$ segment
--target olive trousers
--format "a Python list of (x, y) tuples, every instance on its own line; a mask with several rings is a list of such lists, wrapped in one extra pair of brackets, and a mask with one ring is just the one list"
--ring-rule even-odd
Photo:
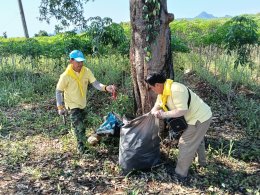
[(86, 121), (87, 123), (86, 116), (86, 110), (77, 108), (75, 108), (70, 110), (70, 115), (72, 124), (72, 128), (77, 141), (77, 149), (79, 153), (83, 153), (85, 152), (87, 147), (86, 146), (87, 139), (86, 136)]

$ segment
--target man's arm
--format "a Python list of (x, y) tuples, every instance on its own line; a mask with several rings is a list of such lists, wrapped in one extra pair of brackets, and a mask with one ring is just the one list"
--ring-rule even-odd
[(114, 86), (112, 85), (108, 85), (108, 86), (101, 83), (96, 80), (97, 81), (95, 81), (92, 83), (91, 83), (93, 87), (97, 89), (98, 90), (103, 91), (107, 91), (111, 93), (112, 93), (116, 90)]
[(161, 103), (159, 98), (158, 99), (158, 96), (155, 104), (151, 111), (152, 114), (156, 117), (161, 119), (170, 118), (174, 118), (184, 116), (187, 112), (189, 110), (183, 109), (177, 109), (169, 111), (163, 111), (163, 110), (160, 105), (160, 103)]
[(102, 91), (106, 91), (105, 87), (106, 89), (106, 85), (105, 85), (101, 83), (96, 80), (97, 81), (95, 81), (92, 83), (91, 83), (93, 87), (97, 89), (98, 90)]
[(64, 106), (63, 93), (63, 91), (57, 90), (56, 91), (56, 99), (57, 107), (62, 106)]
[(184, 116), (187, 112), (189, 110), (171, 110), (173, 111), (169, 111), (163, 112), (164, 111), (160, 112), (161, 119), (162, 118), (174, 118)]
[(56, 91), (56, 102), (59, 115), (63, 115), (67, 112), (66, 111), (64, 103), (63, 95), (63, 91), (57, 90)]

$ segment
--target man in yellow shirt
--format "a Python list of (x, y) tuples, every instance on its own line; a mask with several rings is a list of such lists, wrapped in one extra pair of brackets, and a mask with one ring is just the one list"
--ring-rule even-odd
[(77, 140), (77, 148), (80, 153), (86, 153), (86, 141), (87, 141), (85, 133), (86, 129), (86, 97), (87, 93), (88, 85), (91, 84), (97, 89), (101, 91), (106, 91), (112, 93), (114, 93), (116, 89), (115, 89), (114, 85), (109, 85), (107, 86), (98, 82), (91, 71), (91, 70), (84, 66), (83, 67), (83, 62), (86, 60), (82, 52), (78, 50), (73, 50), (69, 55), (70, 59), (70, 63), (65, 71), (61, 75), (56, 87), (56, 98), (58, 111), (59, 115), (63, 115), (67, 113), (68, 109), (71, 118), (72, 124), (73, 129)]
[(153, 91), (158, 94), (157, 99), (154, 106), (151, 111), (154, 116), (161, 119), (177, 118), (178, 117), (184, 116), (185, 119), (188, 125), (187, 129), (184, 131), (179, 139), (179, 145), (178, 143), (179, 152), (177, 164), (175, 171), (178, 177), (182, 180), (186, 178), (188, 173), (188, 170), (197, 151), (199, 164), (202, 166), (206, 165), (205, 145), (204, 141), (204, 137), (210, 125), (212, 114), (210, 107), (198, 96), (184, 85), (165, 78), (162, 74), (155, 73), (147, 76), (145, 80)]

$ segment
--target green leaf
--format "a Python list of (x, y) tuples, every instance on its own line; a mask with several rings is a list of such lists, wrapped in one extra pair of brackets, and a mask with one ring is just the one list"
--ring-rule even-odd
[(143, 7), (143, 11), (146, 12), (148, 11), (148, 8), (145, 4)]
[(160, 9), (160, 3), (158, 1), (157, 6), (158, 12)]
[(151, 58), (147, 57), (145, 57), (145, 61), (148, 62), (149, 62)]

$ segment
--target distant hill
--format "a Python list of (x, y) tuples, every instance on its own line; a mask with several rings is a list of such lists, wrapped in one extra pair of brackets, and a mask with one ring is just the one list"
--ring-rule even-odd
[(199, 19), (207, 19), (222, 18), (230, 18), (233, 16), (227, 15), (226, 15), (222, 17), (217, 17), (204, 11), (202, 12), (198, 15), (193, 18), (177, 18), (177, 20), (184, 19), (188, 20)]
[(234, 16), (226, 15), (225, 14), (224, 18), (232, 18)]
[(208, 13), (204, 11), (202, 12), (197, 16), (193, 18), (196, 19), (198, 18), (201, 19), (209, 19), (218, 18), (214, 16), (215, 15), (209, 14)]

